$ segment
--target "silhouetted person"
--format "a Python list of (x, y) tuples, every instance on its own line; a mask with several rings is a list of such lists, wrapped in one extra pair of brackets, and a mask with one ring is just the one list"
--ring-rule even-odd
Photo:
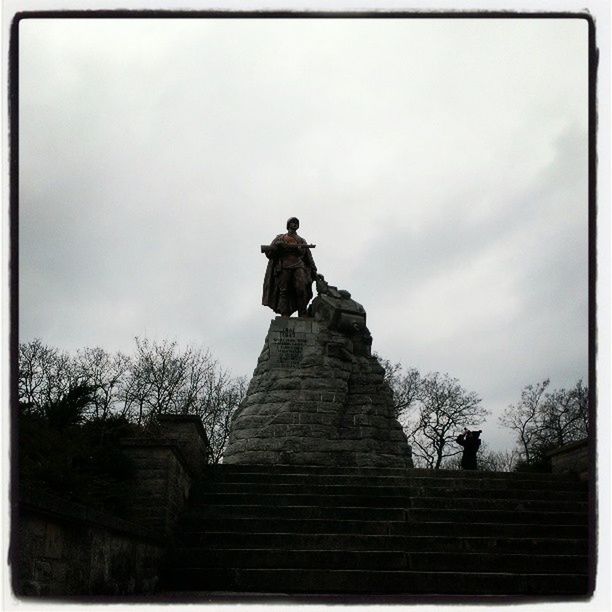
[(306, 241), (296, 233), (300, 223), (297, 218), (293, 217), (287, 221), (287, 234), (278, 234), (269, 247), (262, 247), (262, 251), (266, 254), (269, 260), (264, 279), (262, 304), (271, 308), (277, 313), (287, 317), (297, 310), (299, 316), (306, 316), (306, 310), (308, 303), (312, 297), (312, 283), (317, 274), (317, 269)]
[(483, 430), (471, 431), (465, 429), (463, 433), (456, 438), (456, 442), (463, 447), (463, 454), (461, 464), (462, 469), (469, 470), (477, 470), (477, 460), (476, 458), (477, 452), (481, 444), (480, 435)]

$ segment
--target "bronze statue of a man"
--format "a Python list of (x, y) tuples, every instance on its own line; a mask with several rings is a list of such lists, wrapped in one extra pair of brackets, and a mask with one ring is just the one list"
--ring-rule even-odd
[(262, 246), (262, 250), (269, 259), (264, 280), (262, 304), (271, 308), (275, 312), (289, 318), (293, 312), (297, 311), (299, 316), (306, 316), (306, 308), (312, 296), (312, 283), (318, 273), (310, 249), (315, 245), (310, 245), (296, 233), (300, 223), (297, 218), (293, 217), (287, 221), (287, 233), (277, 235), (269, 246)]

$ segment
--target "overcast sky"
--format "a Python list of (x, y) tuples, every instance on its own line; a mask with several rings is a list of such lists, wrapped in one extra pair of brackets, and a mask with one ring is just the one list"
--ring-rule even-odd
[(135, 335), (209, 347), (219, 361), (236, 375), (252, 375), (273, 312), (259, 304), (266, 260), (258, 248), (284, 230), (287, 217), (299, 216), (301, 235), (316, 245), (314, 260), (329, 282), (347, 290), (365, 307), (375, 352), (423, 371), (446, 371), (481, 396), (491, 413), (482, 436), (493, 449), (513, 446), (512, 434), (498, 427), (497, 417), (527, 384), (550, 378), (552, 387), (567, 387), (588, 376), (587, 255), (588, 69), (587, 22), (579, 19), (193, 20), (86, 20), (24, 20), (20, 26), (20, 340), (40, 339), (67, 350), (88, 346), (133, 352)]

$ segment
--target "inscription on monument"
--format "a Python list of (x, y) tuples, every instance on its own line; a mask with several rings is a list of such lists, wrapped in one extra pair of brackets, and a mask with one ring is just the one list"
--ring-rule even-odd
[(302, 360), (304, 346), (308, 343), (304, 333), (296, 333), (295, 329), (288, 328), (273, 334), (270, 345), (270, 362), (272, 367), (285, 368), (291, 368), (299, 366)]

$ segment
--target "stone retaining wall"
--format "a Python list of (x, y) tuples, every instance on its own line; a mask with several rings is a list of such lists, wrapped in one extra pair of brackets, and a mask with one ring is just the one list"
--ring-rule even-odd
[(15, 594), (25, 596), (119, 595), (153, 592), (158, 584), (160, 562), (164, 552), (164, 543), (160, 538), (142, 527), (81, 505), (53, 496), (25, 490), (20, 499), (20, 518), (14, 543), (15, 561), (13, 568), (13, 582)]
[(17, 520), (12, 535), (11, 545), (15, 553), (13, 571), (13, 585), (16, 594), (27, 596), (64, 596), (141, 594), (154, 591), (158, 583), (161, 560), (172, 537), (177, 519), (187, 500), (192, 482), (202, 474), (207, 461), (207, 439), (199, 419), (192, 416), (178, 415), (159, 419), (158, 437), (122, 439), (123, 450), (133, 463), (135, 472), (127, 503), (127, 521), (60, 498), (21, 488)]

